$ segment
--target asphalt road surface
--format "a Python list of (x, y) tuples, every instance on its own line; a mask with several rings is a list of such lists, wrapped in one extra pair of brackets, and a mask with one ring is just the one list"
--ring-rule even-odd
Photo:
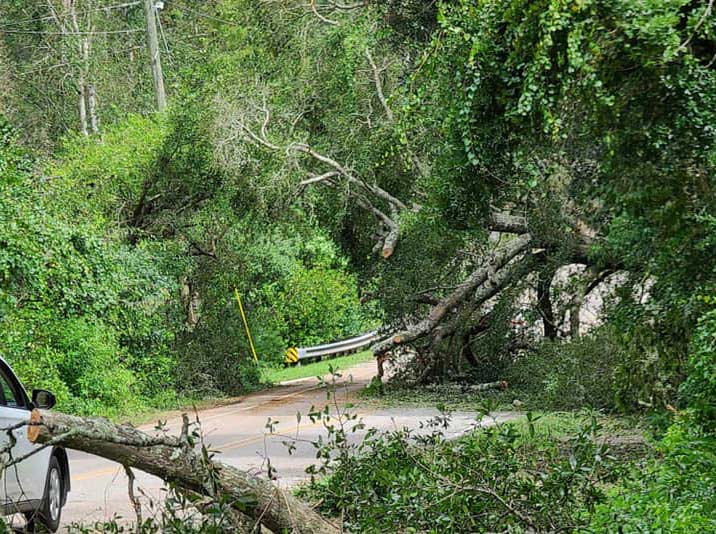
[[(296, 413), (306, 415), (312, 406), (323, 407), (328, 403), (325, 389), (314, 379), (304, 379), (285, 384), (247, 396), (233, 404), (199, 411), (199, 416), (206, 442), (211, 449), (220, 451), (219, 459), (236, 467), (258, 473), (265, 469), (265, 458), (270, 457), (272, 466), (278, 470), (278, 482), (287, 487), (306, 478), (304, 469), (315, 462), (315, 449), (307, 442), (299, 442), (295, 451), (290, 456), (283, 442), (286, 434), (310, 441), (327, 434), (320, 423), (313, 423), (307, 416), (297, 422)], [(122, 522), (135, 518), (128, 496), (128, 481), (123, 469), (120, 465), (92, 455), (70, 451), (70, 462), (72, 489), (63, 512), (63, 527), (78, 521), (86, 525), (120, 516)], [(355, 409), (367, 426), (385, 430), (406, 427), (417, 430), (419, 423), (437, 414), (435, 409), (415, 408), (367, 409), (358, 403)], [(340, 406), (355, 401), (355, 394), (369, 383), (375, 372), (375, 362), (368, 362), (347, 370), (336, 396)], [(136, 487), (141, 488), (140, 495), (145, 508), (144, 517), (155, 514), (164, 494), (162, 481), (158, 478), (136, 471)], [(475, 415), (470, 413), (455, 413), (446, 434), (459, 435), (476, 425)], [(170, 433), (178, 434), (182, 421), (178, 414), (167, 422)], [(277, 422), (273, 435), (267, 432), (266, 423), (269, 418)], [(498, 414), (502, 418), (510, 418), (515, 414)], [(147, 425), (142, 429), (151, 430), (154, 425)]]

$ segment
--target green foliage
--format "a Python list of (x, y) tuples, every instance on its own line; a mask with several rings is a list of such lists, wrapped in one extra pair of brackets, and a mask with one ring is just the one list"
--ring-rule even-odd
[(132, 215), (132, 208), (138, 204), (148, 175), (153, 171), (167, 133), (161, 118), (148, 118), (132, 115), (122, 122), (108, 128), (103, 134), (101, 141), (78, 134), (67, 136), (56, 154), (58, 160), (47, 169), (47, 174), (52, 177), (49, 187), (56, 203), (68, 218), (95, 222), (99, 228), (109, 228), (119, 229), (126, 224)]
[[(61, 408), (84, 413), (110, 412), (130, 409), (135, 399), (157, 393), (172, 377), (165, 353), (173, 336), (160, 317), (173, 284), (152, 265), (145, 248), (132, 249), (102, 236), (92, 223), (78, 222), (47, 198), (57, 198), (32, 179), (26, 159), (9, 138), (1, 148), (4, 164), (0, 182), (0, 318), (0, 353), (15, 367), (27, 387), (48, 387), (56, 392)], [(68, 202), (61, 205), (71, 209), (72, 203)]]
[[(365, 427), (349, 410), (338, 413), (314, 410), (307, 415), (327, 428), (328, 437), (314, 444), (320, 463), (308, 469), (310, 473), (327, 475), (321, 479), (315, 479), (301, 490), (302, 495), (318, 501), (320, 510), (330, 516), (343, 518), (343, 527), (352, 532), (485, 532), (494, 530), (496, 524), (512, 532), (540, 531), (561, 528), (572, 529), (585, 522), (588, 512), (605, 497), (599, 485), (613, 478), (607, 448), (595, 439), (601, 428), (595, 416), (583, 418), (579, 430), (565, 443), (536, 434), (534, 423), (539, 417), (530, 418), (526, 427), (498, 423), (454, 440), (445, 438), (444, 431), (451, 417), (444, 413), (424, 423), (420, 432), (401, 430), (383, 433), (368, 430), (364, 438), (356, 441), (349, 436)], [(328, 381), (329, 392), (334, 390), (333, 382)]]
[(300, 346), (313, 345), (349, 337), (354, 333), (362, 332), (365, 327), (365, 322), (362, 316), (357, 293), (356, 279), (340, 271), (321, 269), (305, 269), (291, 274), (285, 281), (285, 289), (279, 293), (272, 303), (277, 312), (284, 318), (287, 338), (290, 346)]
[(649, 461), (635, 470), (621, 483), (609, 491), (607, 501), (597, 506), (596, 511), (588, 527), (583, 532), (604, 533), (667, 532), (677, 534), (684, 534), (696, 532), (711, 532), (716, 530), (716, 445), (713, 436), (697, 435), (681, 424), (675, 424), (659, 445), (663, 458), (659, 461)]
[[(695, 424), (706, 432), (715, 433), (716, 429), (716, 311), (712, 310), (702, 317), (692, 343), (688, 377), (681, 390)], [(713, 305), (714, 300), (710, 298), (708, 302)]]
[(536, 349), (520, 355), (515, 365), (507, 370), (506, 379), (517, 392), (525, 392), (533, 406), (540, 406), (546, 409), (577, 409), (581, 407), (592, 407), (598, 409), (614, 410), (617, 406), (617, 393), (620, 387), (615, 377), (615, 371), (625, 356), (612, 330), (604, 327), (576, 340), (568, 342), (543, 341)]
[(87, 414), (100, 413), (109, 409), (125, 409), (133, 404), (137, 390), (134, 386), (134, 375), (126, 366), (127, 356), (118, 342), (116, 334), (112, 329), (101, 323), (91, 323), (84, 319), (71, 319), (62, 324), (48, 325), (51, 338), (47, 340), (50, 347), (46, 347), (58, 356), (54, 360), (58, 375), (67, 387), (71, 398), (61, 404), (61, 409)]

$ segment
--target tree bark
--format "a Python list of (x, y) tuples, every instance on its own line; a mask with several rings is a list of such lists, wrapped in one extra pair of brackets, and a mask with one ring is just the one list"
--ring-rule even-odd
[(528, 232), (528, 226), (526, 218), (522, 216), (517, 216), (501, 212), (493, 212), (488, 219), (488, 228), (492, 231), (504, 233), (524, 234)]
[(552, 340), (556, 340), (558, 331), (556, 326), (554, 312), (550, 292), (555, 270), (547, 268), (546, 272), (539, 272), (537, 287), (538, 308), (543, 322), (543, 330), (545, 338)]
[(388, 352), (396, 346), (414, 341), (430, 333), (443, 319), (448, 312), (474, 295), (474, 300), (478, 302), (484, 302), (493, 296), (508, 282), (510, 273), (502, 273), (498, 271), (517, 256), (526, 251), (530, 244), (531, 238), (530, 234), (525, 234), (512, 241), (501, 251), (494, 255), (489, 263), (472, 274), (450, 294), (433, 307), (427, 317), (412, 327), (406, 329), (375, 345), (371, 349), (377, 356)]
[(93, 134), (98, 134), (100, 130), (100, 124), (97, 107), (97, 101), (96, 90), (95, 86), (90, 84), (91, 85), (87, 85), (87, 93), (88, 107), (90, 122), (90, 126)]
[(118, 425), (105, 419), (81, 417), (34, 409), (31, 415), (27, 438), (33, 443), (57, 445), (97, 455), (119, 463), (126, 467), (136, 468), (159, 477), (183, 489), (214, 498), (220, 496), (229, 497), (232, 507), (275, 532), (285, 532), (320, 534), (336, 534), (340, 530), (291, 494), (283, 491), (270, 482), (215, 460), (208, 459), (188, 444), (186, 423), (181, 438), (169, 436), (152, 436), (127, 425)]

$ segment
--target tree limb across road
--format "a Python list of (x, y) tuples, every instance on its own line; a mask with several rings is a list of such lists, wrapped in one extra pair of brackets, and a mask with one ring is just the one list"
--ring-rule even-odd
[(227, 497), (233, 508), (274, 532), (288, 532), (306, 534), (336, 534), (340, 530), (291, 494), (282, 490), (271, 482), (215, 460), (196, 451), (187, 437), (187, 418), (180, 438), (164, 436), (157, 438), (128, 425), (119, 425), (102, 418), (87, 418), (36, 409), (31, 414), (27, 435), (30, 441), (39, 444), (51, 443), (96, 455), (116, 462), (126, 467), (139, 469), (174, 484), (180, 488), (213, 498), (220, 496)]

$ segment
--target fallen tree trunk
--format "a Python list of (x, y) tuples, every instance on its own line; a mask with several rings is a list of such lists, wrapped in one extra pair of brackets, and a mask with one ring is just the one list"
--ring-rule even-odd
[(284, 492), (272, 483), (215, 460), (195, 450), (187, 436), (188, 420), (180, 438), (169, 436), (152, 436), (127, 425), (117, 425), (105, 419), (85, 418), (35, 409), (31, 415), (27, 438), (33, 443), (58, 445), (100, 456), (119, 463), (126, 467), (135, 468), (157, 476), (183, 489), (214, 498), (220, 496), (228, 498), (232, 507), (276, 533), (283, 532), (321, 534), (336, 534), (340, 530), (288, 492)]
[(506, 283), (505, 275), (498, 270), (506, 266), (509, 262), (529, 248), (531, 239), (528, 233), (515, 239), (493, 257), (487, 265), (474, 272), (450, 294), (433, 307), (427, 317), (412, 327), (406, 329), (374, 345), (371, 349), (376, 356), (384, 355), (396, 346), (414, 341), (432, 332), (443, 319), (448, 312), (466, 300), (472, 297), (477, 288), (484, 285), (485, 289), (477, 295), (474, 294), (475, 300), (483, 302), (495, 294)]

